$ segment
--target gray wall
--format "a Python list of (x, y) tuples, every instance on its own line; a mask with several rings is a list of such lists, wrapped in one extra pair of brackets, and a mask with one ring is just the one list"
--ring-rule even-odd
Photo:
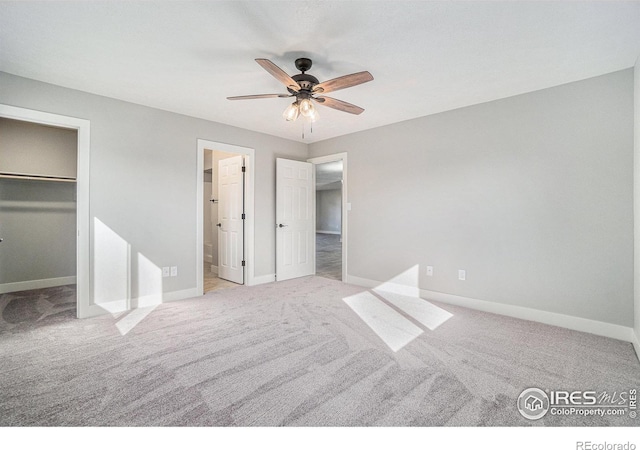
[[(421, 288), (461, 296), (554, 312), (627, 326), (633, 324), (633, 70), (629, 69), (587, 80), (348, 135), (309, 145), (312, 157), (348, 151), (349, 167), (349, 275), (381, 281), (387, 280), (418, 264)], [(466, 281), (457, 281), (457, 269), (466, 269)], [(434, 265), (434, 276), (426, 277), (426, 265)]]
[(77, 131), (40, 125), (33, 123), (0, 118), (0, 172), (66, 177), (75, 178), (77, 161)]
[[(90, 213), (94, 230), (99, 219), (109, 230), (108, 234), (127, 243), (131, 255), (142, 255), (157, 267), (179, 266), (178, 277), (163, 278), (162, 287), (164, 293), (196, 288), (196, 206), (196, 172), (197, 138), (254, 148), (256, 156), (255, 190), (256, 248), (256, 276), (274, 273), (275, 178), (275, 157), (305, 159), (308, 153), (306, 145), (217, 123), (146, 107), (23, 78), (0, 72), (0, 103), (91, 120), (91, 180)], [(137, 264), (131, 263), (131, 292), (138, 292)], [(94, 273), (93, 286), (98, 278), (102, 273)], [(92, 264), (94, 259), (95, 243), (92, 243)], [(105, 301), (118, 299), (100, 298)], [(108, 285), (107, 280), (99, 284)]]
[(316, 190), (316, 231), (325, 231), (339, 233), (341, 232), (341, 202), (342, 194), (340, 189), (333, 189), (329, 190)]
[(0, 179), (0, 238), (5, 239), (0, 245), (0, 284), (74, 276), (76, 272), (76, 208), (74, 183)]

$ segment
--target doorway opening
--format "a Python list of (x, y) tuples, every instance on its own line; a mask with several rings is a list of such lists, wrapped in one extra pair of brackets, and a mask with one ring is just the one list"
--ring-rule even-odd
[(327, 156), (309, 159), (315, 168), (315, 192), (316, 232), (316, 275), (337, 280), (346, 281), (347, 267), (347, 212), (348, 208), (347, 199), (347, 157), (346, 152)]
[(253, 167), (254, 149), (199, 139), (198, 143), (197, 194), (198, 199), (197, 216), (197, 286), (199, 291), (203, 293), (244, 284), (252, 286), (254, 275), (254, 175)]
[[(244, 212), (244, 196), (242, 178), (243, 159), (234, 153), (205, 149), (204, 154), (204, 181), (203, 250), (204, 254), (203, 263), (203, 293), (234, 286), (238, 284), (244, 284), (244, 274), (242, 263), (244, 259), (244, 230), (241, 222), (237, 226), (235, 230), (229, 230), (232, 220), (241, 221)], [(234, 173), (228, 168), (239, 164)], [(239, 190), (232, 193), (234, 187)], [(231, 181), (225, 180), (230, 177)]]
[[(9, 301), (0, 301), (5, 307), (2, 315), (17, 323), (30, 320), (55, 320), (61, 310), (67, 311), (79, 318), (91, 315), (89, 287), (90, 260), (89, 255), (89, 121), (0, 104), (0, 117), (3, 138), (0, 161), (1, 194), (0, 259), (12, 263), (0, 265), (0, 294), (11, 293)], [(46, 297), (47, 301), (31, 305), (13, 300), (21, 298), (41, 298)], [(15, 303), (15, 309), (8, 313), (6, 309)], [(18, 295), (30, 291), (33, 295)]]

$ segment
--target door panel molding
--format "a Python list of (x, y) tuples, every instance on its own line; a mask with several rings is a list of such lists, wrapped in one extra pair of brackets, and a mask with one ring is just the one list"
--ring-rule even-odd
[(218, 221), (220, 225), (217, 231), (218, 253), (218, 277), (239, 284), (244, 284), (244, 268), (242, 264), (244, 256), (244, 246), (243, 202), (243, 174), (242, 169), (244, 161), (244, 155), (239, 155), (218, 161), (218, 176), (216, 181), (218, 185)]
[(315, 183), (314, 168), (311, 163), (299, 161), (277, 158), (276, 163), (276, 277), (278, 281), (315, 274)]

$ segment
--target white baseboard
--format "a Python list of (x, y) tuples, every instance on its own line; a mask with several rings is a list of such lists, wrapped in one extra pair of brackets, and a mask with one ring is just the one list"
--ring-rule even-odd
[(168, 292), (163, 294), (163, 303), (182, 300), (191, 298), (196, 297), (201, 297), (202, 293), (198, 291), (197, 287), (188, 289), (177, 291)]
[(639, 332), (640, 330), (636, 331), (637, 330), (632, 330), (632, 341), (636, 354), (637, 357), (640, 361), (640, 337)]
[(133, 309), (147, 307), (164, 303), (182, 300), (202, 296), (196, 288), (193, 288), (184, 290), (168, 292), (161, 295), (150, 295), (132, 299), (128, 301), (125, 299), (90, 305), (78, 318), (86, 318), (98, 316), (106, 314), (118, 314)]
[(218, 266), (211, 265), (211, 273), (219, 274), (218, 273)]
[(255, 276), (253, 277), (253, 281), (251, 285), (254, 286), (262, 284), (270, 283), (275, 281), (275, 274), (267, 274), (269, 275)]
[(336, 231), (320, 230), (316, 230), (316, 233), (322, 234), (339, 235), (342, 233), (340, 231)]
[(70, 276), (68, 277), (64, 277), (26, 281), (0, 284), (0, 294), (6, 293), (23, 291), (27, 290), (38, 289), (61, 286), (65, 285), (76, 284), (76, 276)]
[[(426, 299), (496, 314), (542, 323), (625, 341), (632, 342), (638, 351), (638, 340), (632, 328), (593, 320), (546, 311), (465, 297), (420, 289), (420, 297)], [(370, 288), (374, 288), (384, 283), (378, 281), (347, 275), (347, 283)]]

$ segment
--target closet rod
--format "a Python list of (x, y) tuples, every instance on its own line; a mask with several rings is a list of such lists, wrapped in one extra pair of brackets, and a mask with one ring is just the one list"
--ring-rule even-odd
[(61, 177), (49, 176), (18, 174), (4, 173), (0, 172), (0, 178), (12, 179), (27, 180), (51, 181), (64, 182), (70, 182), (75, 183), (77, 179), (68, 177)]

